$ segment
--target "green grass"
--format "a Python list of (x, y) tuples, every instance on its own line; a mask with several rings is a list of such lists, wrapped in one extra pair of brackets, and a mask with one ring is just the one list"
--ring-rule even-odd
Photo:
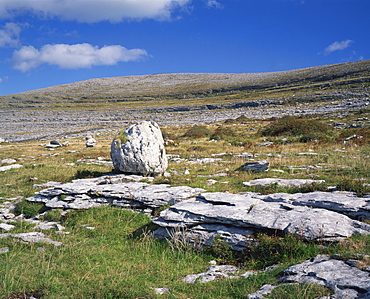
[[(339, 244), (317, 244), (303, 241), (297, 236), (276, 236), (258, 235), (259, 247), (249, 247), (244, 252), (235, 253), (221, 240), (216, 240), (213, 246), (201, 251), (156, 240), (149, 235), (153, 227), (145, 215), (111, 207), (84, 211), (69, 212), (66, 217), (62, 217), (59, 210), (53, 210), (44, 216), (44, 220), (55, 221), (60, 220), (70, 235), (61, 235), (49, 230), (45, 233), (54, 240), (64, 242), (60, 247), (44, 244), (23, 244), (10, 239), (0, 239), (0, 248), (9, 247), (10, 251), (1, 255), (0, 264), (0, 298), (17, 293), (42, 293), (45, 298), (210, 298), (245, 298), (266, 283), (277, 285), (283, 269), (319, 254), (332, 254), (337, 253), (347, 256), (358, 253), (367, 254), (370, 250), (370, 236), (354, 236)], [(157, 177), (154, 182), (205, 188), (209, 191), (231, 192), (235, 193), (249, 191), (265, 193), (286, 192), (307, 192), (324, 189), (328, 186), (338, 186), (339, 190), (353, 191), (360, 195), (370, 194), (369, 182), (370, 156), (368, 128), (335, 130), (329, 127), (331, 138), (305, 143), (285, 132), (278, 136), (261, 136), (260, 130), (273, 126), (277, 120), (248, 120), (242, 118), (222, 125), (210, 124), (206, 126), (208, 134), (200, 136), (184, 136), (191, 128), (187, 126), (167, 127), (164, 133), (176, 142), (166, 148), (168, 154), (178, 155), (184, 159), (209, 157), (213, 154), (226, 153), (218, 162), (203, 164), (192, 164), (187, 161), (169, 163), (168, 171), (172, 177)], [(48, 151), (34, 142), (0, 146), (0, 159), (11, 158), (19, 159), (23, 167), (0, 174), (0, 203), (17, 196), (28, 197), (39, 191), (32, 186), (50, 181), (68, 182), (74, 179), (95, 177), (112, 173), (112, 167), (76, 162), (81, 159), (109, 158), (111, 140), (116, 136), (101, 136), (96, 148), (85, 148), (84, 141), (71, 139), (71, 147)], [(203, 284), (197, 283), (190, 285), (181, 280), (184, 276), (205, 271), (209, 261), (214, 259), (221, 263), (230, 263), (240, 266), (244, 270), (258, 270), (273, 264), (280, 263), (280, 267), (271, 272), (251, 276), (247, 278), (224, 280)], [(295, 188), (285, 188), (274, 185), (262, 189), (243, 186), (243, 182), (264, 177), (324, 179), (326, 184), (316, 184)], [(274, 290), (269, 298), (314, 298), (330, 294), (327, 289), (311, 285), (282, 286)], [(252, 152), (254, 161), (266, 159), (271, 163), (269, 171), (261, 173), (238, 172), (239, 167), (251, 159), (233, 158), (234, 154)], [(18, 210), (30, 216), (40, 211), (41, 206), (23, 201), (17, 204)], [(13, 222), (16, 226), (14, 232), (32, 231), (34, 226), (26, 222)], [(341, 143), (344, 139), (354, 134), (363, 134), (363, 138), (350, 143)], [(172, 290), (164, 295), (156, 295), (151, 288), (166, 287)], [(273, 145), (269, 147), (255, 146), (266, 141), (272, 141)], [(319, 121), (328, 124), (340, 118), (323, 119)], [(207, 183), (211, 178), (218, 181), (213, 186)], [(355, 120), (359, 115), (351, 115), (346, 121)], [(211, 140), (211, 133), (221, 137), (216, 140)], [(369, 112), (363, 111), (360, 117), (369, 117)], [(299, 155), (304, 152), (318, 153), (316, 155)], [(224, 177), (212, 176), (218, 173), (227, 173)], [(176, 176), (188, 169), (190, 174)], [(96, 230), (87, 230), (85, 226), (93, 226)], [(289, 142), (279, 142), (283, 138), (288, 138)], [(274, 168), (284, 172), (273, 172)], [(68, 167), (66, 163), (76, 163)]]

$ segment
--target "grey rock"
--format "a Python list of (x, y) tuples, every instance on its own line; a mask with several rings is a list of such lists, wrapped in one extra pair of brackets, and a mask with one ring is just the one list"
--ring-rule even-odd
[(9, 247), (2, 247), (4, 248), (0, 248), (0, 254), (9, 252)]
[(70, 183), (58, 184), (55, 187), (42, 190), (36, 195), (27, 199), (26, 201), (44, 203), (47, 208), (80, 209), (87, 209), (103, 205), (110, 204), (123, 207), (139, 209), (149, 209), (152, 211), (156, 208), (169, 204), (174, 204), (194, 196), (204, 191), (203, 189), (184, 186), (179, 186), (171, 187), (165, 184), (160, 184), (156, 185), (140, 182), (144, 177), (134, 175), (130, 176), (126, 175), (119, 175), (115, 176), (107, 176), (91, 179), (85, 179), (75, 180)]
[(166, 288), (153, 288), (153, 289), (157, 295), (162, 295), (170, 291), (170, 289)]
[(209, 266), (206, 272), (198, 274), (192, 274), (188, 275), (182, 279), (184, 281), (188, 283), (194, 283), (197, 281), (201, 283), (204, 283), (212, 281), (223, 278), (230, 278), (230, 274), (234, 274), (238, 272), (239, 270), (237, 267), (229, 265), (220, 265), (216, 266)]
[(257, 145), (254, 146), (261, 147), (268, 147), (274, 144), (273, 142), (264, 142), (262, 143), (261, 143)]
[(9, 158), (7, 159), (0, 160), (0, 164), (12, 164), (18, 162), (14, 159)]
[(190, 158), (188, 162), (190, 164), (203, 164), (214, 163), (222, 161), (222, 158)]
[[(161, 212), (160, 216), (152, 222), (163, 228), (153, 233), (162, 238), (170, 238), (174, 231), (181, 229), (189, 234), (199, 235), (203, 238), (202, 243), (212, 242), (213, 234), (208, 235), (201, 232), (209, 227), (216, 227), (221, 228), (216, 233), (222, 235), (223, 226), (228, 228), (223, 235), (234, 236), (226, 240), (234, 249), (242, 248), (243, 240), (247, 245), (249, 241), (247, 236), (250, 231), (256, 232), (285, 233), (294, 233), (307, 240), (323, 240), (338, 241), (357, 233), (370, 234), (370, 225), (351, 219), (347, 216), (323, 209), (311, 208), (278, 202), (266, 202), (262, 200), (266, 197), (252, 192), (245, 194), (213, 193), (203, 193), (195, 198), (182, 201)], [(243, 236), (239, 233), (244, 229)]]
[(307, 260), (300, 264), (292, 266), (284, 271), (285, 276), (280, 281), (285, 282), (314, 283), (333, 289), (337, 298), (345, 299), (358, 298), (370, 298), (370, 281), (368, 272), (360, 270), (347, 264), (340, 260), (331, 259), (326, 255), (319, 255), (314, 258)]
[(265, 284), (257, 291), (253, 293), (248, 295), (248, 299), (261, 299), (265, 298), (264, 296), (272, 292), (277, 286), (273, 286), (269, 284)]
[(269, 167), (269, 163), (265, 160), (260, 160), (262, 161), (254, 162), (248, 162), (242, 165), (241, 168), (241, 169), (245, 171), (260, 172), (267, 171)]
[(91, 136), (87, 136), (86, 139), (86, 147), (94, 147), (96, 145), (97, 141)]
[(286, 194), (278, 193), (266, 196), (263, 201), (273, 202), (277, 202), (277, 201), (289, 203), (298, 206), (306, 206), (316, 208), (320, 208), (329, 210), (344, 214), (352, 218), (361, 220), (370, 219), (370, 198), (362, 197), (356, 197), (354, 193), (350, 192), (326, 192), (316, 191), (314, 192), (306, 193)]
[(243, 182), (244, 187), (245, 186), (257, 186), (261, 187), (268, 186), (273, 184), (277, 184), (279, 186), (289, 187), (294, 186), (300, 187), (301, 186), (314, 183), (323, 183), (326, 181), (324, 180), (320, 180), (300, 179), (289, 179), (269, 178), (261, 178), (263, 179), (258, 179), (252, 180), (248, 182)]
[(168, 162), (165, 150), (164, 143), (161, 131), (159, 127), (155, 122), (143, 121), (127, 128), (124, 133), (126, 135), (127, 143), (122, 143), (119, 137), (112, 141), (111, 150), (111, 156), (115, 170), (125, 173), (147, 175), (154, 176), (164, 173), (168, 166)]
[(2, 238), (6, 238), (11, 237), (17, 240), (24, 241), (22, 242), (29, 243), (44, 243), (51, 244), (57, 246), (63, 245), (62, 244), (62, 242), (54, 241), (49, 238), (48, 238), (41, 232), (30, 232), (28, 233), (9, 234), (9, 233), (4, 234), (0, 234), (0, 239)]
[(6, 171), (11, 169), (15, 169), (23, 167), (22, 165), (18, 164), (13, 164), (9, 165), (0, 167), (0, 172), (2, 171)]
[(9, 231), (15, 228), (15, 226), (13, 225), (8, 224), (4, 223), (0, 223), (0, 231)]

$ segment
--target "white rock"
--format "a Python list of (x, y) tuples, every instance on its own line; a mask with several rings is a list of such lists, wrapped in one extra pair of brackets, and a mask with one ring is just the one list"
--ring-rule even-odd
[(11, 169), (15, 169), (23, 167), (22, 165), (18, 164), (13, 164), (9, 165), (0, 167), (0, 171), (6, 171)]
[(115, 169), (125, 173), (137, 174), (154, 176), (164, 173), (168, 166), (168, 162), (165, 150), (164, 143), (161, 131), (159, 127), (155, 122), (149, 121), (143, 121), (127, 128), (124, 133), (126, 136), (126, 143), (121, 142), (119, 138), (114, 139), (111, 146), (111, 156), (113, 163)]
[(7, 164), (12, 164), (18, 162), (14, 159), (8, 158), (10, 159), (4, 159), (0, 161), (0, 163)]

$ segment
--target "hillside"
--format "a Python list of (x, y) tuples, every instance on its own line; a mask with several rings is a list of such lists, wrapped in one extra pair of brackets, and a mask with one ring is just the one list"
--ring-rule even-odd
[(0, 136), (12, 141), (45, 138), (55, 135), (88, 130), (94, 131), (109, 127), (118, 128), (128, 123), (142, 119), (153, 119), (162, 125), (186, 123), (187, 124), (212, 122), (244, 114), (249, 117), (263, 118), (297, 113), (297, 106), (303, 105), (304, 114), (324, 114), (353, 107), (362, 107), (369, 101), (370, 89), (370, 60), (347, 63), (321, 66), (288, 71), (265, 73), (219, 74), (160, 74), (93, 79), (0, 97), (0, 122), (1, 126)]

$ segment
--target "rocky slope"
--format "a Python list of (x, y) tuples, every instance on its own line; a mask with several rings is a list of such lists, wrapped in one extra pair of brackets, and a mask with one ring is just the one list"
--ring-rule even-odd
[(51, 138), (86, 131), (116, 130), (139, 120), (153, 120), (162, 125), (205, 123), (238, 117), (242, 114), (252, 118), (264, 118), (285, 115), (345, 113), (350, 109), (360, 109), (370, 104), (370, 60), (356, 62), (323, 66), (280, 72), (248, 74), (162, 74), (94, 79), (0, 97), (0, 136), (10, 141), (23, 141), (33, 139)]

